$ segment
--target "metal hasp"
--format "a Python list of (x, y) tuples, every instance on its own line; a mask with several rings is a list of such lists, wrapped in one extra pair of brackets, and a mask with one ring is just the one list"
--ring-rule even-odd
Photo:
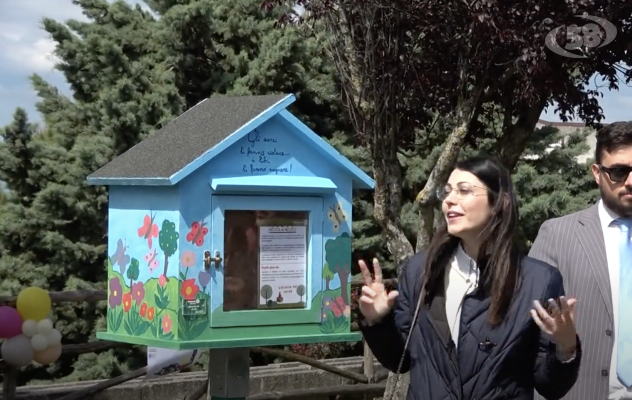
[(245, 400), (249, 393), (249, 381), (250, 353), (249, 348), (233, 348), (229, 349), (211, 349), (209, 355), (208, 388), (208, 394), (207, 399), (212, 400)]
[(207, 272), (210, 270), (210, 265), (213, 261), (215, 264), (215, 268), (218, 269), (220, 268), (220, 264), (222, 261), (222, 259), (219, 251), (215, 251), (215, 257), (211, 257), (209, 251), (205, 251), (204, 256), (204, 267)]

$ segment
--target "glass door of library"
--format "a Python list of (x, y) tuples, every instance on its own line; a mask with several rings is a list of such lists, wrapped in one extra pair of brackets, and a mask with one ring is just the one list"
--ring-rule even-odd
[(318, 197), (240, 196), (217, 195), (212, 197), (212, 228), (211, 255), (214, 260), (222, 260), (215, 264), (213, 292), (211, 298), (211, 327), (248, 326), (279, 324), (314, 323), (320, 322), (320, 310), (309, 302), (313, 280), (311, 263), (322, 263), (323, 198)]

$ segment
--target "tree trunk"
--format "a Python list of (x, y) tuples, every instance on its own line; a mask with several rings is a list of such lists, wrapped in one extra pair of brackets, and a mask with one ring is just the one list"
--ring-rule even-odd
[[(402, 226), (400, 216), (402, 205), (402, 175), (401, 166), (397, 158), (394, 137), (391, 135), (391, 139), (372, 142), (373, 164), (373, 170), (375, 182), (374, 201), (374, 216), (385, 235), (387, 247), (395, 263), (399, 267), (405, 259), (414, 254), (414, 249), (405, 234)], [(387, 384), (384, 395), (384, 399), (405, 399), (409, 380), (408, 374), (400, 375), (389, 373)], [(400, 275), (400, 268), (396, 274)]]
[(397, 375), (390, 373), (388, 377), (387, 383), (384, 394), (384, 400), (405, 400), (410, 382), (410, 377), (409, 373)]
[[(443, 150), (424, 187), (415, 200), (419, 203), (419, 226), (417, 235), (416, 251), (422, 250), (431, 240), (434, 228), (434, 202), (436, 190), (445, 182), (454, 164), (458, 158), (463, 141), (476, 114), (472, 114), (468, 109), (460, 109), (458, 123), (448, 137)], [(407, 394), (410, 378), (408, 373), (398, 376), (391, 373), (388, 378), (384, 396), (384, 400), (404, 400)], [(377, 179), (376, 182), (376, 194), (375, 198), (376, 206), (378, 201), (377, 190)]]
[(496, 145), (497, 153), (502, 164), (511, 171), (514, 169), (525, 149), (527, 142), (533, 133), (540, 116), (547, 102), (541, 102), (525, 108), (520, 112), (516, 122), (512, 124), (511, 110), (507, 109), (502, 111), (506, 114), (510, 114), (505, 116), (503, 126), (503, 132)]
[(168, 281), (169, 279), (167, 275), (168, 269), (168, 259), (169, 257), (165, 251), (164, 271), (163, 275), (165, 276), (165, 280)]
[(395, 154), (383, 148), (378, 149), (372, 149), (374, 153), (382, 153), (378, 156), (373, 157), (373, 170), (375, 182), (374, 201), (374, 217), (384, 232), (387, 248), (392, 256), (396, 265), (400, 265), (402, 261), (414, 254), (414, 249), (405, 234), (402, 226), (400, 216), (402, 201), (402, 175), (400, 163)]
[(416, 251), (418, 252), (428, 246), (432, 237), (434, 229), (435, 211), (434, 203), (429, 204), (419, 205), (419, 209), (418, 213), (419, 217), (419, 223), (417, 232)]
[(424, 187), (417, 196), (416, 200), (419, 204), (419, 218), (418, 233), (416, 245), (416, 250), (419, 251), (429, 244), (434, 231), (434, 207), (436, 198), (435, 195), (437, 190), (447, 179), (454, 165), (457, 160), (464, 140), (468, 132), (471, 123), (475, 117), (463, 109), (457, 124), (448, 137), (442, 152)]
[(346, 305), (350, 305), (350, 300), (348, 288), (348, 284), (349, 280), (348, 280), (350, 272), (339, 272), (339, 275), (341, 287), (341, 296)]

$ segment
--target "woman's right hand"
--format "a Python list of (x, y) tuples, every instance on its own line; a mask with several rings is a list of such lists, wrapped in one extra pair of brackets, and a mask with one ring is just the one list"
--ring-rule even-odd
[(365, 262), (360, 259), (359, 266), (361, 270), (364, 284), (362, 288), (362, 294), (359, 301), (359, 308), (366, 321), (370, 324), (376, 323), (390, 312), (394, 305), (399, 292), (395, 291), (387, 292), (383, 283), (382, 272), (378, 261), (375, 257), (373, 260), (373, 267), (375, 278), (373, 279), (369, 270)]

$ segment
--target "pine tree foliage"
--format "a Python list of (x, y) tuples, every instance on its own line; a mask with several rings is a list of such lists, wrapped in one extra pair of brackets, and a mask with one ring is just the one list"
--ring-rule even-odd
[[(150, 0), (146, 2), (158, 16), (121, 1), (111, 3), (104, 0), (75, 0), (90, 22), (43, 20), (43, 26), (57, 44), (58, 67), (72, 87), (72, 97), (67, 97), (36, 74), (30, 78), (40, 100), (37, 106), (44, 122), (42, 130), (28, 121), (25, 111), (17, 109), (12, 123), (0, 131), (0, 179), (6, 183), (6, 195), (0, 190), (0, 293), (13, 294), (31, 284), (55, 291), (106, 287), (106, 225), (107, 189), (85, 185), (85, 177), (205, 98), (218, 94), (296, 93), (295, 113), (367, 173), (373, 173), (368, 150), (359, 144), (342, 104), (333, 65), (321, 52), (319, 42), (323, 36), (303, 37), (295, 27), (274, 28), (282, 9), (262, 14), (259, 0)], [(528, 145), (529, 158), (523, 158), (513, 174), (520, 196), (524, 242), (532, 240), (542, 220), (587, 206), (596, 196), (586, 166), (575, 163), (575, 157), (586, 150), (582, 131), (563, 138), (557, 130), (543, 129), (536, 132)], [(417, 214), (413, 202), (437, 160), (450, 127), (444, 121), (416, 134), (416, 141), (397, 155), (404, 171), (402, 222), (411, 244), (416, 242)], [(105, 378), (146, 364), (143, 350), (125, 348), (67, 359), (49, 368), (29, 367), (20, 382), (54, 379), (65, 381)], [(389, 259), (383, 235), (373, 217), (373, 193), (362, 191), (354, 194), (354, 257)], [(55, 318), (67, 344), (95, 340), (95, 331), (105, 330), (104, 305), (66, 304), (55, 306)], [(486, 135), (470, 139), (463, 155), (479, 152), (495, 153), (497, 132), (493, 123), (488, 121)], [(561, 140), (562, 146), (549, 152), (548, 144)]]
[(0, 180), (4, 182), (9, 190), (15, 195), (20, 204), (30, 204), (37, 189), (37, 185), (29, 175), (34, 159), (34, 151), (31, 147), (31, 142), (33, 137), (37, 132), (37, 126), (29, 123), (27, 115), (24, 109), (18, 107), (13, 116), (13, 120), (12, 124), (4, 128), (0, 133), (3, 140), (0, 144)]
[[(537, 235), (540, 225), (547, 219), (566, 215), (588, 207), (598, 199), (599, 193), (590, 171), (591, 159), (579, 163), (578, 158), (591, 150), (587, 143), (587, 137), (595, 132), (586, 128), (565, 133), (554, 127), (546, 126), (535, 130), (528, 140), (522, 156), (512, 173), (512, 179), (518, 195), (520, 216), (519, 227), (520, 244), (525, 250), (529, 247)], [(483, 120), (486, 127), (486, 134), (479, 138), (472, 138), (468, 147), (463, 150), (461, 158), (477, 155), (495, 157), (497, 153), (497, 137), (501, 134), (498, 120)]]
[(196, 0), (181, 1), (176, 6), (172, 0), (155, 0), (149, 4), (161, 13), (159, 40), (161, 49), (160, 56), (175, 73), (175, 82), (181, 96), (185, 99), (187, 108), (214, 94), (247, 95), (251, 94), (292, 93), (298, 97), (293, 109), (301, 119), (322, 136), (329, 137), (336, 131), (346, 129), (347, 125), (333, 78), (332, 65), (322, 56), (317, 37), (304, 37), (296, 27), (275, 28), (276, 21), (284, 10), (280, 9), (274, 14), (263, 12), (257, 0), (218, 0), (214, 1)]
[[(587, 129), (581, 129), (566, 135), (553, 127), (544, 127), (535, 131), (527, 146), (525, 153), (512, 174), (512, 178), (520, 199), (520, 226), (522, 241), (525, 247), (530, 247), (536, 236), (542, 222), (548, 219), (573, 213), (592, 205), (599, 197), (599, 192), (589, 168), (593, 161), (592, 157), (585, 162), (577, 162), (577, 158), (590, 150), (586, 140), (591, 131)], [(545, 143), (552, 143), (559, 146), (546, 146)]]
[[(257, 1), (152, 1), (161, 18), (123, 1), (75, 0), (90, 22), (43, 20), (43, 26), (57, 44), (55, 53), (60, 61), (57, 66), (71, 86), (72, 96), (66, 97), (36, 74), (30, 78), (40, 100), (37, 107), (46, 126), (40, 133), (29, 123), (24, 112), (18, 109), (13, 124), (2, 131), (5, 142), (0, 145), (0, 179), (6, 181), (9, 201), (0, 207), (0, 293), (14, 294), (24, 287), (34, 285), (53, 291), (80, 289), (106, 289), (106, 229), (107, 189), (85, 185), (86, 176), (119, 155), (204, 98), (216, 94), (296, 93), (298, 98), (295, 109), (309, 125), (327, 138), (349, 126), (336, 96), (335, 83), (328, 64), (321, 56), (313, 38), (303, 38), (293, 28), (274, 30), (274, 17), (262, 14)], [(30, 367), (20, 376), (21, 382), (54, 379), (66, 381), (106, 378), (146, 364), (144, 350), (123, 348), (97, 355), (91, 354), (67, 359), (49, 368)], [(54, 316), (66, 343), (81, 343), (95, 339), (95, 331), (105, 330), (104, 305), (63, 304), (54, 306)]]
[[(8, 279), (2, 279), (2, 291), (15, 293), (24, 286), (35, 285), (55, 291), (78, 289), (106, 289), (106, 217), (107, 193), (105, 189), (86, 186), (86, 176), (151, 133), (183, 110), (183, 103), (173, 82), (173, 77), (157, 59), (158, 44), (154, 38), (157, 22), (147, 13), (124, 2), (111, 3), (95, 0), (76, 1), (93, 22), (68, 21), (64, 24), (48, 19), (43, 20), (43, 27), (57, 43), (56, 54), (60, 60), (58, 67), (72, 87), (73, 99), (66, 98), (36, 75), (31, 78), (41, 100), (38, 107), (46, 124), (46, 133), (32, 139), (33, 161), (28, 171), (32, 181), (38, 183), (32, 203), (12, 205), (1, 214), (2, 241), (11, 245), (0, 259), (0, 273)], [(73, 367), (74, 359), (65, 359), (48, 370), (32, 367), (20, 379), (43, 379), (53, 376), (74, 380), (106, 377), (144, 362), (136, 350), (123, 349), (96, 356), (84, 355)], [(55, 317), (65, 343), (80, 343), (95, 339), (95, 327), (103, 324), (104, 306), (65, 304), (54, 307)]]

